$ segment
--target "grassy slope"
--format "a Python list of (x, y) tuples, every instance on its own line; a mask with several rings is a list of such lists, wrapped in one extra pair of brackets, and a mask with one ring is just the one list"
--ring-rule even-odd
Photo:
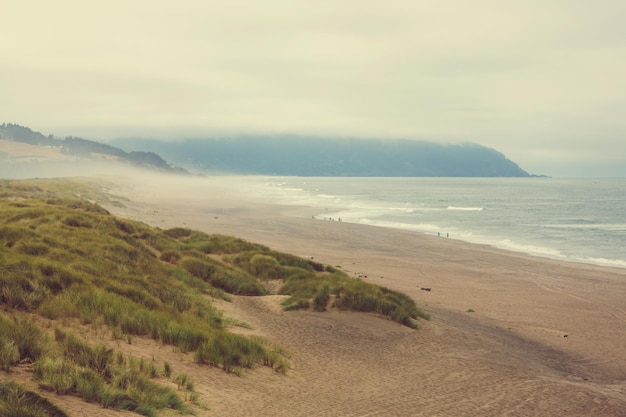
[[(369, 284), (329, 267), (228, 236), (212, 235), (181, 228), (162, 230), (112, 216), (94, 202), (110, 201), (97, 183), (62, 180), (0, 181), (0, 304), (4, 311), (0, 313), (0, 367), (7, 372), (19, 363), (32, 362), (39, 387), (62, 394), (73, 394), (106, 407), (125, 409), (145, 415), (154, 415), (161, 409), (171, 408), (184, 412), (190, 411), (178, 394), (163, 386), (163, 378), (174, 378), (163, 366), (129, 357), (100, 345), (90, 345), (72, 333), (70, 323), (109, 327), (112, 338), (131, 342), (134, 337), (148, 337), (185, 352), (193, 352), (196, 362), (236, 373), (257, 366), (269, 366), (282, 373), (288, 368), (288, 360), (279, 348), (260, 338), (248, 338), (227, 332), (221, 312), (212, 307), (209, 295), (229, 300), (229, 294), (260, 296), (267, 294), (265, 280), (282, 280), (280, 293), (290, 295), (283, 306), (287, 309), (310, 308), (323, 312), (330, 303), (340, 309), (374, 312), (415, 329), (417, 317), (427, 318), (409, 298), (400, 293)], [(0, 388), (0, 414), (22, 403), (9, 400), (21, 388), (4, 383)], [(56, 323), (54, 335), (39, 328), (31, 317), (43, 317)], [(179, 375), (179, 383), (192, 389), (193, 383)], [(41, 415), (55, 415), (54, 406), (50, 405), (50, 412)]]

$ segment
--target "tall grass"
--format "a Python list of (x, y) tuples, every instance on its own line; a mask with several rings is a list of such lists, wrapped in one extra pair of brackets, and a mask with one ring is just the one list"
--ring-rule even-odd
[(20, 355), (19, 350), (15, 342), (8, 337), (0, 336), (0, 369), (6, 371), (10, 371), (11, 367), (17, 363), (20, 359)]
[(0, 363), (3, 370), (10, 370), (10, 367), (21, 361), (35, 362), (43, 355), (46, 339), (42, 331), (30, 319), (11, 319), (0, 313)]
[(236, 266), (262, 279), (286, 279), (295, 272), (304, 271), (310, 272), (315, 271), (321, 272), (325, 270), (325, 266), (303, 258), (292, 255), (270, 250), (262, 246), (229, 256), (226, 260)]
[(325, 311), (331, 294), (335, 296), (333, 306), (339, 309), (344, 310), (375, 313), (412, 328), (417, 328), (417, 318), (429, 320), (429, 315), (417, 308), (413, 300), (404, 294), (386, 288), (371, 284), (356, 278), (352, 278), (336, 269), (334, 273), (318, 274), (310, 276), (295, 276), (287, 280), (278, 292), (291, 295), (282, 305), (287, 309), (309, 308), (312, 304), (314, 311)]
[(223, 367), (224, 371), (238, 373), (243, 369), (248, 369), (252, 368), (259, 363), (271, 367), (279, 372), (284, 373), (288, 367), (288, 363), (285, 359), (284, 354), (286, 353), (277, 349), (272, 345), (260, 338), (247, 338), (233, 334), (228, 334), (221, 337), (212, 337), (199, 346), (195, 354), (195, 359), (197, 363)]
[(61, 395), (71, 394), (81, 397), (87, 401), (98, 403), (104, 407), (127, 410), (150, 416), (156, 415), (159, 409), (173, 409), (183, 413), (190, 412), (176, 392), (153, 381), (156, 376), (153, 371), (154, 363), (146, 365), (143, 359), (138, 362), (132, 359), (127, 359), (102, 345), (91, 346), (81, 340), (73, 334), (57, 328), (55, 332), (55, 339), (59, 345), (61, 356), (46, 357), (36, 363), (34, 376), (42, 389), (49, 390)]
[(64, 357), (78, 365), (88, 368), (105, 378), (110, 378), (111, 376), (109, 365), (112, 362), (114, 351), (102, 345), (91, 346), (81, 341), (71, 333), (64, 332), (57, 327), (55, 330), (55, 339), (60, 345), (62, 349)]
[(202, 259), (192, 258), (186, 258), (179, 264), (184, 268), (192, 275), (209, 283), (213, 286), (221, 289), (232, 294), (245, 295), (262, 295), (267, 294), (266, 289), (259, 283), (257, 278), (241, 270), (235, 269), (209, 258)]

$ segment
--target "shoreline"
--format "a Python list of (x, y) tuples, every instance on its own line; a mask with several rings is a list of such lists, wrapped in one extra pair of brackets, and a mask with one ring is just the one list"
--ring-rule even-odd
[[(580, 262), (613, 267), (626, 268), (626, 256), (620, 248), (619, 236), (611, 232), (596, 234), (595, 230), (612, 230), (620, 227), (621, 220), (613, 219), (612, 223), (601, 209), (598, 214), (602, 220), (585, 222), (588, 216), (592, 216), (586, 208), (581, 206), (580, 219), (574, 214), (565, 214), (566, 221), (555, 220), (541, 209), (528, 218), (528, 227), (506, 226), (507, 221), (498, 220), (501, 216), (516, 224), (517, 220), (509, 216), (515, 209), (511, 204), (499, 202), (489, 193), (495, 185), (510, 189), (511, 183), (504, 179), (486, 179), (486, 198), (470, 198), (471, 202), (463, 206), (462, 201), (470, 196), (457, 189), (465, 184), (471, 189), (474, 185), (481, 184), (480, 180), (464, 178), (456, 179), (435, 178), (426, 180), (410, 178), (388, 181), (384, 178), (372, 178), (372, 187), (392, 187), (393, 193), (373, 191), (374, 199), (360, 198), (367, 192), (361, 179), (346, 178), (347, 184), (353, 184), (355, 188), (354, 194), (336, 186), (335, 181), (342, 181), (337, 178), (312, 178), (281, 178), (278, 182), (263, 177), (250, 180), (233, 178), (227, 181), (235, 188), (242, 184), (250, 186), (249, 190), (256, 194), (267, 191), (272, 196), (277, 196), (279, 203), (313, 205), (313, 212), (321, 217), (341, 217), (343, 221), (418, 232), (433, 235), (450, 233), (450, 237), (472, 243), (485, 244), (507, 250), (565, 261)], [(574, 183), (561, 187), (576, 193), (585, 192), (584, 184)], [(546, 192), (553, 184), (537, 194), (554, 203)], [(526, 195), (531, 182), (517, 184)], [(415, 199), (410, 192), (416, 190), (420, 190), (417, 194), (425, 194)], [(381, 195), (388, 195), (391, 201), (378, 201)], [(528, 202), (515, 200), (515, 208)], [(592, 193), (589, 198), (593, 200), (599, 196)], [(432, 198), (429, 192), (434, 193), (438, 198)], [(526, 217), (518, 219), (526, 224)], [(611, 246), (605, 237), (613, 242)], [(616, 196), (618, 202), (624, 200)], [(567, 187), (576, 186), (574, 190)], [(442, 187), (432, 187), (437, 184)]]
[[(319, 212), (323, 209), (318, 206), (291, 206), (283, 204), (277, 204), (276, 207), (287, 209), (285, 215), (307, 219), (303, 213), (319, 213), (310, 215), (315, 219), (321, 221), (348, 223), (366, 227), (374, 227), (386, 229), (392, 231), (399, 231), (413, 233), (425, 236), (448, 239), (452, 239), (470, 244), (482, 246), (487, 246), (505, 252), (515, 253), (541, 259), (548, 259), (563, 262), (596, 266), (620, 269), (626, 269), (626, 260), (616, 259), (584, 257), (576, 258), (565, 255), (551, 255), (550, 251), (559, 251), (555, 249), (518, 244), (507, 239), (503, 239), (508, 244), (499, 244), (499, 242), (480, 237), (473, 239), (460, 238), (445, 231), (432, 232), (406, 227), (395, 227), (383, 224), (355, 222), (332, 215), (343, 211), (342, 207), (335, 207), (328, 209), (327, 218)], [(536, 248), (535, 252), (528, 248)], [(342, 220), (337, 221), (338, 217)]]
[[(417, 230), (412, 230), (409, 228), (393, 227), (385, 225), (369, 224), (342, 220), (338, 221), (366, 227), (376, 227), (386, 229), (392, 231), (401, 231), (418, 234), (420, 235), (445, 239), (451, 239), (470, 244), (488, 247), (506, 252), (514, 253), (540, 259), (546, 259), (569, 263), (597, 266), (609, 268), (622, 269), (626, 269), (626, 261), (616, 259), (600, 258), (570, 258), (566, 256), (550, 255), (547, 248), (543, 248), (544, 250), (535, 252), (528, 250), (520, 249), (502, 244), (503, 245), (487, 241), (481, 241), (481, 239), (471, 240), (452, 236), (447, 232), (439, 232), (435, 233)], [(316, 220), (323, 221), (329, 220), (315, 218)]]
[[(223, 392), (221, 375), (203, 382), (208, 398), (218, 398), (221, 406), (211, 404), (216, 416), (225, 411), (233, 415), (363, 415), (502, 415), (519, 408), (517, 415), (620, 415), (626, 407), (626, 310), (626, 269), (543, 258), (473, 243), (412, 232), (346, 222), (312, 220), (305, 207), (277, 206), (242, 196), (213, 184), (200, 189), (174, 182), (126, 186), (121, 194), (132, 199), (122, 207), (106, 207), (113, 213), (162, 228), (186, 227), (210, 233), (226, 234), (341, 268), (350, 275), (405, 293), (433, 317), (430, 322), (420, 321), (420, 329), (412, 332), (380, 318), (358, 313), (284, 312), (259, 300), (239, 296), (229, 308), (256, 330), (294, 353), (294, 367), (285, 379), (262, 382), (256, 372), (234, 383), (232, 392)], [(256, 405), (232, 405), (241, 389), (256, 401)], [(364, 406), (360, 412), (349, 407), (357, 401)]]

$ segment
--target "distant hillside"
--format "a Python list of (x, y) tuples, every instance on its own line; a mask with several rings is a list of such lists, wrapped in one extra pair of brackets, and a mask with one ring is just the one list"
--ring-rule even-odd
[(187, 173), (184, 169), (168, 164), (165, 160), (155, 153), (139, 151), (133, 152), (127, 152), (113, 146), (94, 141), (71, 136), (64, 139), (60, 139), (56, 138), (52, 135), (45, 136), (39, 132), (34, 131), (27, 127), (21, 126), (17, 124), (5, 123), (0, 125), (0, 140), (6, 140), (13, 141), (30, 145), (54, 148), (58, 149), (61, 154), (81, 158), (85, 158), (110, 157), (122, 162), (126, 162), (132, 165), (166, 172)]
[(296, 176), (449, 177), (527, 177), (531, 175), (496, 150), (472, 143), (456, 144), (441, 144), (423, 141), (370, 139), (322, 138), (286, 135), (280, 136), (237, 136), (225, 138), (213, 138), (191, 139), (171, 142), (151, 139), (119, 139), (112, 142), (116, 146), (71, 136), (61, 140), (51, 135), (46, 136), (27, 127), (4, 122), (0, 127), (0, 139), (9, 140), (31, 145), (58, 149), (61, 154), (83, 159), (102, 158), (112, 159), (138, 166), (169, 172), (186, 173), (186, 168), (207, 173), (251, 174)]
[(526, 177), (531, 175), (496, 150), (472, 143), (446, 145), (423, 141), (401, 140), (377, 140), (320, 138), (296, 136), (243, 136), (239, 137), (195, 139), (172, 142), (142, 139), (120, 139), (112, 142), (124, 149), (141, 149), (159, 153), (169, 160), (186, 168), (208, 172), (221, 172), (237, 174), (245, 174), (313, 176), (385, 176), (420, 177)]

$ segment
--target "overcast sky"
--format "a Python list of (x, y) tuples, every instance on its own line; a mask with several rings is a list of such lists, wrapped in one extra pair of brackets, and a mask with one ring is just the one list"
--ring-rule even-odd
[(297, 0), (176, 0), (10, 0), (2, 4), (0, 80), (0, 121), (22, 124), (47, 134), (79, 136), (99, 140), (127, 136), (178, 138), (223, 133), (291, 133), (359, 137), (397, 137), (448, 142), (474, 142), (497, 149), (529, 172), (559, 176), (626, 176), (626, 0), (378, 0), (303, 1)]

